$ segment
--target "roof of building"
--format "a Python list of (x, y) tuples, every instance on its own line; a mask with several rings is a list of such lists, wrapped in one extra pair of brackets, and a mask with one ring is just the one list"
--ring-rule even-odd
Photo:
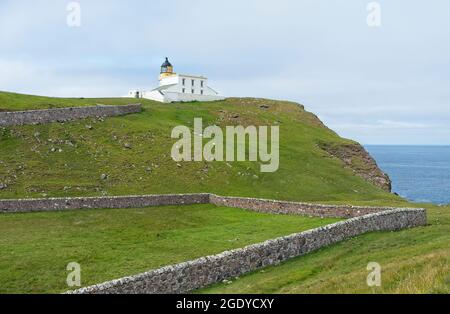
[(181, 74), (176, 74), (180, 77), (184, 77), (193, 78), (202, 79), (206, 80), (208, 78), (204, 76), (191, 75)]
[(164, 62), (161, 66), (162, 67), (172, 67), (172, 65), (169, 61), (167, 56)]
[(177, 85), (177, 83), (172, 84), (164, 85), (163, 85), (156, 88), (151, 91), (162, 91), (167, 89), (173, 86)]

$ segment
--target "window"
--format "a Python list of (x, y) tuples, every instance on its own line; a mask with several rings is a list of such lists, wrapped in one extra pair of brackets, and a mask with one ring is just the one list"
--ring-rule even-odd
[(186, 80), (184, 77), (182, 80), (182, 85), (185, 86)]
[(191, 91), (193, 95), (195, 92), (195, 90), (193, 89)]
[(192, 82), (192, 86), (196, 85), (195, 84), (195, 80), (192, 79), (191, 82)]
[(202, 89), (204, 86), (204, 81), (202, 79), (201, 84)]
[(185, 88), (182, 88), (182, 93), (185, 93)]
[(202, 91), (201, 89), (201, 95), (205, 94), (204, 93), (203, 89)]

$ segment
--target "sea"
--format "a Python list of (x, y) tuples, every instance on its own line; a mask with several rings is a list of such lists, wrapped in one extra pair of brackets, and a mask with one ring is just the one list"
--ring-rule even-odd
[(424, 202), (437, 204), (441, 205), (446, 204), (450, 204), (450, 146), (397, 146), (375, 145), (365, 145), (366, 149), (376, 161), (378, 165), (384, 172), (388, 174), (392, 181), (393, 191), (397, 193), (401, 196), (413, 202)]

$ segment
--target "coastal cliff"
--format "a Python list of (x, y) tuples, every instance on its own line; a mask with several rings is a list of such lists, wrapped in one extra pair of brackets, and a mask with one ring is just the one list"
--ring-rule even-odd
[(339, 159), (345, 167), (350, 169), (357, 175), (361, 177), (368, 182), (388, 192), (391, 192), (392, 184), (388, 175), (379, 168), (376, 162), (368, 152), (364, 148), (364, 147), (357, 143), (345, 144), (332, 144), (322, 143), (318, 145), (331, 156)]

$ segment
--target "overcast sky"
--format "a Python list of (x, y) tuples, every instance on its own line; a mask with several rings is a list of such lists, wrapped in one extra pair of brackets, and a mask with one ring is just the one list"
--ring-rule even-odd
[(209, 77), (211, 86), (228, 96), (262, 97), (297, 101), (316, 114), (329, 126), (343, 136), (368, 144), (450, 144), (450, 1), (446, 0), (378, 0), (381, 7), (381, 27), (369, 27), (367, 21), (369, 0), (230, 0), (224, 1), (202, 0), (127, 1), (111, 0), (79, 0), (81, 7), (81, 27), (67, 26), (67, 5), (72, 1), (58, 0), (0, 0), (0, 90), (34, 94), (69, 97), (122, 96), (131, 88), (151, 89), (158, 84), (159, 67), (165, 56), (169, 57), (177, 72), (188, 74), (201, 74)]

